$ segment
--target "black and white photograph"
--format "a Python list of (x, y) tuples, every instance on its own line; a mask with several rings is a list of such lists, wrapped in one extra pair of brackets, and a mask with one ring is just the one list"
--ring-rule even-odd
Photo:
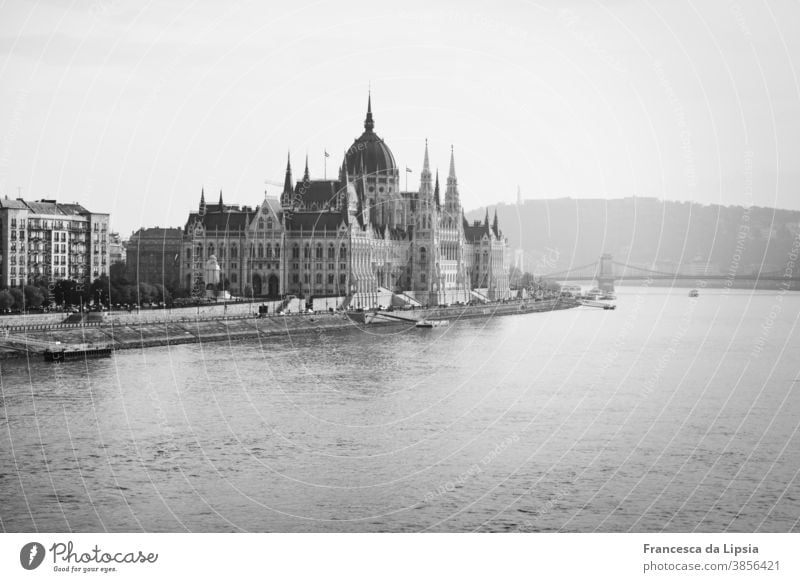
[[(800, 3), (794, 0), (554, 0), (369, 2), (208, 0), (144, 3), (125, 0), (11, 1), (0, 3), (0, 526), (2, 571), (22, 580), (31, 571), (158, 579), (170, 552), (156, 534), (246, 534), (239, 539), (312, 548), (363, 538), (381, 545), (394, 538), (448, 550), (461, 544), (563, 544), (572, 533), (618, 545), (620, 571), (599, 569), (599, 579), (750, 576), (780, 581), (800, 572), (790, 552), (767, 547), (767, 540), (796, 545), (800, 514)], [(233, 552), (237, 536), (217, 536)]]

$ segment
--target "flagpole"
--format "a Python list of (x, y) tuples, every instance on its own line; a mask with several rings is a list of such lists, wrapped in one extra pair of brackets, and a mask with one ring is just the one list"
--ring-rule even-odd
[(327, 153), (325, 150), (324, 159), (324, 179), (327, 180)]

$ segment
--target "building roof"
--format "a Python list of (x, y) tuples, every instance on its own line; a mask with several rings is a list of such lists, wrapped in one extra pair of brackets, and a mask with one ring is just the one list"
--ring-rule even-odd
[(342, 191), (342, 183), (332, 180), (315, 180), (317, 181), (298, 182), (295, 188), (295, 193), (299, 200), (303, 202), (307, 210), (311, 209), (313, 203), (320, 210), (326, 209), (329, 205), (336, 206), (336, 196)]
[(292, 212), (287, 217), (287, 230), (295, 231), (320, 232), (326, 231), (331, 232), (336, 232), (345, 219), (340, 212)]
[(472, 225), (465, 225), (464, 228), (465, 239), (471, 242), (478, 241), (482, 239), (484, 235), (491, 237), (490, 227), (481, 222), (477, 221)]
[(255, 215), (255, 213), (252, 209), (248, 208), (245, 210), (218, 212), (207, 212), (201, 215), (197, 212), (190, 213), (184, 232), (188, 232), (188, 226), (196, 221), (201, 223), (206, 231), (232, 231), (245, 230), (248, 226)]
[(371, 95), (368, 100), (368, 107), (364, 125), (365, 131), (354, 142), (345, 155), (344, 163), (350, 176), (361, 175), (373, 175), (378, 172), (394, 171), (397, 167), (392, 152), (380, 137), (373, 131), (374, 125), (371, 109)]
[(132, 234), (130, 240), (135, 242), (135, 240), (153, 240), (176, 239), (183, 239), (183, 229), (179, 228), (170, 228), (154, 227), (152, 228), (142, 228)]
[(0, 199), (0, 208), (5, 208), (21, 210), (27, 210), (32, 213), (37, 214), (75, 216), (81, 216), (91, 214), (86, 208), (77, 203), (68, 203), (62, 204), (52, 200), (26, 201), (19, 198), (15, 200), (7, 199)]

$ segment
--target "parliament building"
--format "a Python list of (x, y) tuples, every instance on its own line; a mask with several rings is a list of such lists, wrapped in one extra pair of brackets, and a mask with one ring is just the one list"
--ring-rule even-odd
[(442, 194), (438, 173), (432, 175), (426, 141), (419, 190), (401, 191), (399, 170), (389, 146), (375, 133), (370, 97), (363, 132), (346, 151), (336, 180), (314, 180), (309, 174), (307, 159), (302, 179), (294, 181), (291, 163), (288, 159), (283, 190), (279, 199), (267, 197), (256, 207), (224, 204), (221, 191), (218, 204), (208, 204), (202, 191), (198, 210), (190, 214), (184, 229), (180, 261), (181, 283), (195, 295), (206, 292), (210, 286), (239, 296), (280, 298), (293, 295), (307, 300), (325, 298), (334, 301), (330, 305), (348, 308), (413, 305), (435, 305), (504, 299), (510, 297), (508, 244), (498, 225), (496, 213), (491, 226), (488, 217), (469, 225), (461, 207), (453, 150)]

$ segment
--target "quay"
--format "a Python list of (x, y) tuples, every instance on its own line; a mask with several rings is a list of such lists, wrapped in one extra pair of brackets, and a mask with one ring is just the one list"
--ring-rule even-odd
[(514, 301), (394, 311), (366, 310), (308, 313), (275, 314), (264, 317), (253, 313), (227, 313), (227, 309), (221, 312), (206, 312), (193, 318), (184, 312), (169, 314), (164, 311), (156, 312), (160, 317), (157, 321), (148, 313), (121, 318), (110, 317), (99, 321), (76, 323), (34, 323), (24, 325), (6, 326), (0, 333), (0, 358), (26, 357), (33, 355), (40, 357), (56, 345), (66, 348), (88, 344), (108, 346), (109, 350), (116, 350), (255, 338), (275, 338), (286, 335), (378, 325), (414, 325), (421, 320), (448, 320), (452, 322), (465, 318), (504, 316), (568, 309), (579, 305), (573, 300), (560, 298), (540, 301)]

